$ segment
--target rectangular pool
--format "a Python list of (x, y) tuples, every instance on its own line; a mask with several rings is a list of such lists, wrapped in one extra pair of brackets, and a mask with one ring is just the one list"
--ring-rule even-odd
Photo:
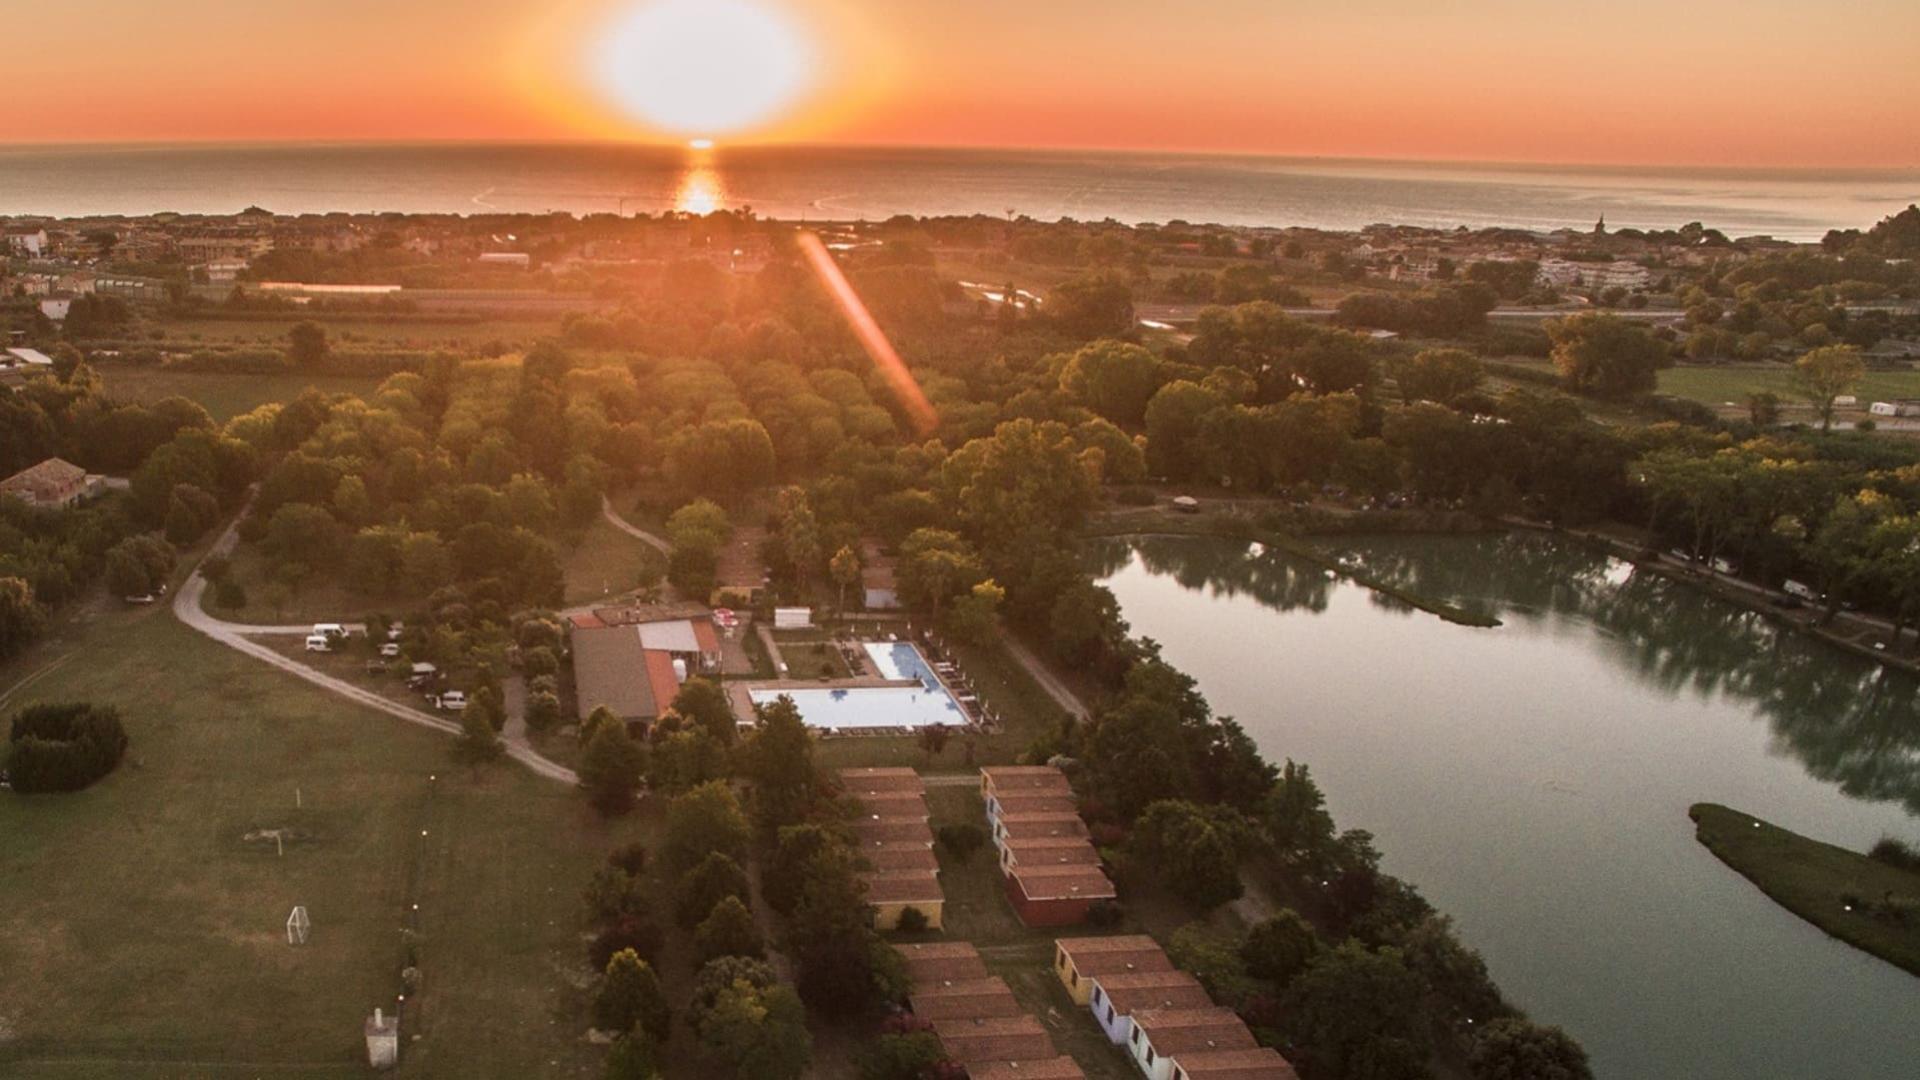
[(968, 719), (915, 646), (904, 642), (866, 642), (862, 644), (884, 678), (891, 680), (917, 680), (920, 687), (828, 687), (789, 689), (749, 689), (748, 696), (754, 704), (767, 704), (784, 694), (793, 700), (807, 726), (844, 731), (890, 728), (916, 729), (939, 724), (963, 727)]

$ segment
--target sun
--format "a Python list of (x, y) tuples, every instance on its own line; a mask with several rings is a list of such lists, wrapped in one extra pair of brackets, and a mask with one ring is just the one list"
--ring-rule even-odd
[(617, 14), (592, 46), (589, 65), (597, 85), (611, 101), (641, 123), (666, 132), (709, 138), (766, 124), (798, 103), (815, 82), (816, 55), (806, 29), (781, 8), (754, 0), (651, 0)]

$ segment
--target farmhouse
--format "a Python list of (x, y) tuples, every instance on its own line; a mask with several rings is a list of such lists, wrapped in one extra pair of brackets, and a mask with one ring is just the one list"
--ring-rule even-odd
[(670, 705), (681, 684), (693, 673), (711, 670), (719, 664), (719, 645), (711, 623), (706, 620), (682, 619), (609, 626), (596, 617), (591, 620), (576, 620), (571, 631), (572, 659), (576, 684), (579, 717), (584, 720), (596, 707), (605, 706), (624, 722), (651, 723)]
[(1101, 937), (1065, 938), (1056, 940), (1055, 973), (1076, 1004), (1089, 1005), (1095, 978), (1105, 975), (1174, 971), (1174, 967), (1157, 942), (1149, 935), (1121, 935)]
[(1133, 1027), (1128, 1046), (1137, 1064), (1150, 1080), (1173, 1080), (1173, 1070), (1182, 1055), (1258, 1049), (1258, 1042), (1233, 1009), (1217, 1006), (1187, 1009), (1144, 1009), (1133, 1013)]
[(19, 499), (31, 506), (44, 509), (68, 508), (75, 505), (85, 497), (89, 489), (87, 473), (84, 469), (58, 458), (49, 458), (0, 481), (0, 493)]

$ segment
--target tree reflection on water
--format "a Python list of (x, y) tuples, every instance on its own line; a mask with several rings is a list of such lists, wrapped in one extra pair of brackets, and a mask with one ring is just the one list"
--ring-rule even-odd
[[(1920, 816), (1920, 679), (1856, 657), (1660, 575), (1639, 571), (1609, 556), (1533, 534), (1495, 536), (1356, 539), (1343, 545), (1372, 577), (1416, 594), (1495, 615), (1504, 622), (1541, 626), (1578, 622), (1597, 631), (1604, 655), (1645, 684), (1672, 695), (1722, 696), (1748, 705), (1767, 719), (1776, 743), (1815, 776), (1857, 799), (1896, 802)], [(1133, 558), (1155, 575), (1169, 575), (1186, 588), (1228, 597), (1246, 595), (1277, 611), (1325, 612), (1334, 586), (1322, 569), (1279, 552), (1228, 541), (1168, 537), (1100, 541), (1089, 556), (1103, 577), (1117, 572)], [(1396, 598), (1373, 592), (1377, 607), (1418, 614)], [(1434, 620), (1447, 633), (1499, 632), (1457, 627)]]

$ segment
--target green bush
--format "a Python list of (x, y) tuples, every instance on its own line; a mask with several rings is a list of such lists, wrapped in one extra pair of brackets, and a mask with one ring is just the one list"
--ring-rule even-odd
[(83, 703), (34, 705), (20, 711), (12, 720), (8, 764), (10, 780), (15, 790), (25, 794), (82, 790), (111, 772), (123, 757), (129, 742), (116, 709)]

